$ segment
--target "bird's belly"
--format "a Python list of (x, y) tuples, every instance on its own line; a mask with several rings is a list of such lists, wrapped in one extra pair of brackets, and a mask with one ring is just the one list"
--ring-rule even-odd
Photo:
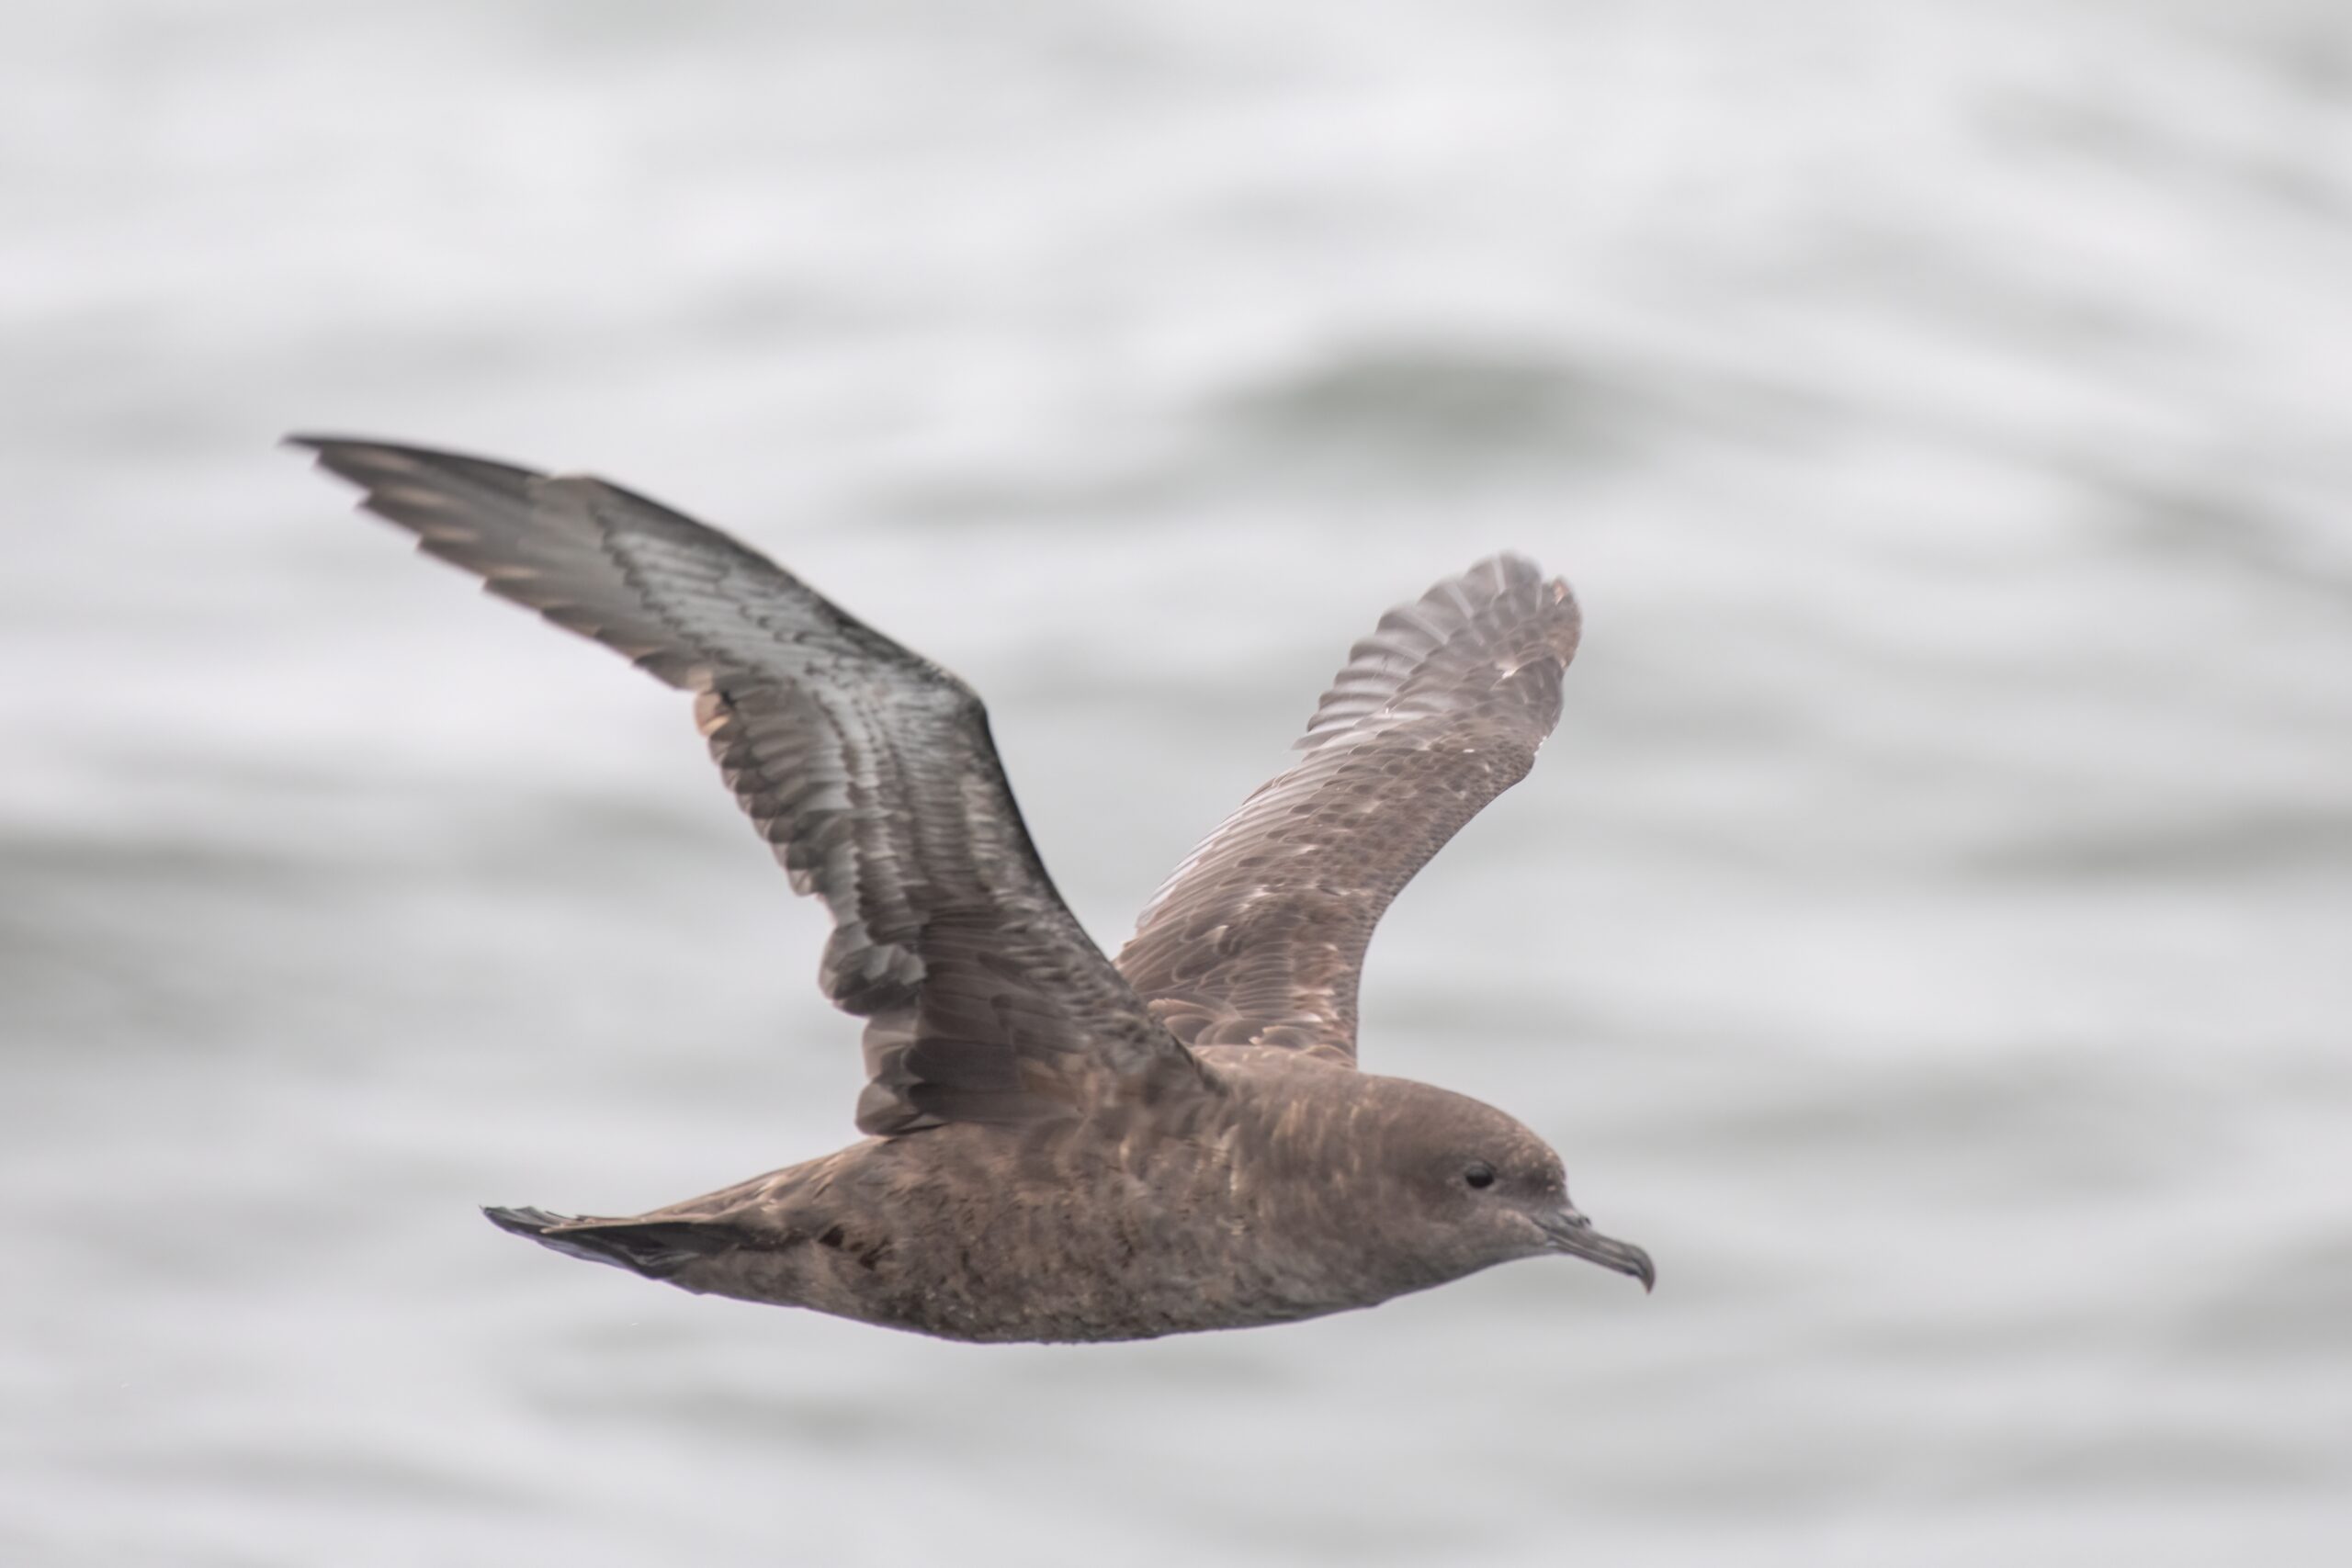
[(1088, 1342), (1129, 1340), (1290, 1322), (1373, 1303), (1321, 1292), (1295, 1291), (1231, 1265), (1205, 1268), (1191, 1254), (1156, 1254), (1147, 1247), (1131, 1256), (1100, 1257), (1042, 1267), (1012, 1258), (996, 1261), (967, 1255), (964, 1268), (944, 1276), (919, 1269), (901, 1279), (808, 1304), (868, 1322), (947, 1338), (983, 1342)]
[(1113, 1205), (1029, 1205), (989, 1214), (987, 1224), (907, 1224), (908, 1206), (900, 1204), (888, 1227), (834, 1221), (778, 1251), (716, 1262), (702, 1277), (679, 1279), (687, 1288), (811, 1309), (873, 1325), (973, 1342), (1083, 1342), (1125, 1340), (1284, 1323), (1372, 1304), (1382, 1297), (1351, 1290), (1297, 1264), (1295, 1254), (1243, 1229), (1198, 1215), (1181, 1222)]

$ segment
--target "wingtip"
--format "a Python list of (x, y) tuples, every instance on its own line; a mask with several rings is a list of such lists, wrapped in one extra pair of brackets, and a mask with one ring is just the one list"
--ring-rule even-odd
[(294, 432), (280, 437), (280, 446), (312, 453), (322, 464), (331, 463), (340, 456), (346, 457), (373, 455), (410, 457), (430, 454), (425, 450), (379, 438), (307, 432)]
[(505, 1232), (542, 1239), (548, 1230), (565, 1222), (565, 1217), (533, 1206), (514, 1207), (482, 1205), (480, 1212), (493, 1224)]
[(1476, 562), (1462, 575), (1464, 581), (1485, 573), (1492, 574), (1497, 589), (1532, 585), (1547, 594), (1554, 604), (1573, 604), (1577, 595), (1565, 576), (1545, 577), (1542, 566), (1532, 558), (1516, 549), (1503, 548)]
[(384, 448), (387, 444), (364, 438), (295, 431), (281, 436), (277, 445), (282, 448), (308, 455), (316, 466), (331, 473), (348, 477), (344, 471), (358, 454)]
[(1490, 571), (1505, 583), (1520, 581), (1532, 581), (1541, 579), (1541, 568), (1529, 557), (1515, 549), (1506, 548), (1498, 551), (1474, 563), (1464, 575), (1470, 576), (1484, 571)]

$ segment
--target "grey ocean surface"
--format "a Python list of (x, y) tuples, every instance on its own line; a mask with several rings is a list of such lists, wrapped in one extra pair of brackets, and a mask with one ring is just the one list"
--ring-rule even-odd
[[(14, 1565), (1001, 1563), (2327, 1564), (2352, 1556), (2352, 17), (2335, 4), (1686, 5), (162, 5), (16, 7), (0, 25), (0, 1562)], [(1562, 1147), (1582, 1206), (1659, 1259), (1656, 1296), (1589, 1267), (1532, 1263), (1316, 1325), (1122, 1348), (975, 1349), (685, 1294), (548, 1256), (481, 1223), (480, 1201), (630, 1213), (825, 1151), (849, 1137), (856, 1032), (813, 989), (821, 930), (734, 814), (675, 695), (419, 560), (273, 440), (295, 427), (407, 437), (609, 475), (736, 531), (979, 688), (1046, 860), (1106, 946), (1187, 847), (1274, 766), (1348, 646), (1385, 606), (1496, 547), (1519, 547), (1577, 584), (1589, 631), (1544, 760), (1407, 892), (1372, 950), (1363, 1059), (1503, 1104)]]

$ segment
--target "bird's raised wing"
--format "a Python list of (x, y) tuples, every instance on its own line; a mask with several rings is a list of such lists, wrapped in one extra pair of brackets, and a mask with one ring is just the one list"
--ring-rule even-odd
[(1383, 616), (1374, 635), (1358, 643), (1296, 744), (1304, 757), (1262, 786), (1192, 852), (1153, 897), (1117, 964), (1170, 1031), (1191, 1046), (1269, 1043), (1354, 1062), (1359, 969), (1374, 925), (1396, 894), (1487, 803), (1523, 776), (1560, 714), (1562, 677), (1578, 642), (1580, 613), (1565, 581), (1545, 581), (1532, 562), (1508, 553), (1484, 561)]
[(856, 1122), (868, 1134), (899, 1134), (951, 1121), (1015, 1123), (1200, 1083), (1199, 1065), (1151, 1016), (1064, 906), (1035, 852), (998, 760), (980, 700), (957, 679), (849, 616), (760, 554), (655, 502), (590, 477), (554, 477), (454, 454), (356, 440), (298, 435), (324, 468), (363, 488), (363, 507), (416, 535), (423, 550), (481, 576), (487, 589), (618, 651), (662, 681), (695, 694), (697, 718), (729, 784), (800, 891), (820, 897), (836, 921), (819, 974), (827, 996), (864, 1019), (867, 1084)]

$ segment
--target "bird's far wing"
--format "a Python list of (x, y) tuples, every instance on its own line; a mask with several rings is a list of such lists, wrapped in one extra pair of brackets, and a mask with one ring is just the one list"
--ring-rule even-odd
[(1353, 1063), (1359, 970), (1375, 923), (1396, 893), (1487, 803), (1523, 776), (1560, 714), (1562, 677), (1579, 639), (1580, 613), (1565, 581), (1545, 581), (1532, 562), (1508, 553), (1484, 561), (1384, 615), (1373, 636), (1358, 643), (1296, 744), (1304, 756), (1253, 794), (1181, 864), (1149, 904), (1118, 961), (1120, 970), (1173, 1034), (1192, 1046), (1252, 1043), (1285, 1046)]
[(356, 440), (298, 435), (324, 468), (362, 487), (364, 508), (416, 535), (423, 550), (481, 576), (487, 589), (618, 651), (662, 681), (695, 694), (697, 718), (727, 781), (799, 891), (821, 897), (836, 923), (820, 962), (820, 986), (837, 1006), (864, 1019), (868, 1080), (856, 1122), (867, 1134), (900, 1134), (946, 1122), (1019, 1122), (1200, 1082), (1198, 1063), (1149, 1014), (1065, 907), (1035, 853), (1001, 767), (979, 699), (957, 679), (851, 617), (760, 554), (660, 504), (590, 477), (554, 477), (453, 454)]

